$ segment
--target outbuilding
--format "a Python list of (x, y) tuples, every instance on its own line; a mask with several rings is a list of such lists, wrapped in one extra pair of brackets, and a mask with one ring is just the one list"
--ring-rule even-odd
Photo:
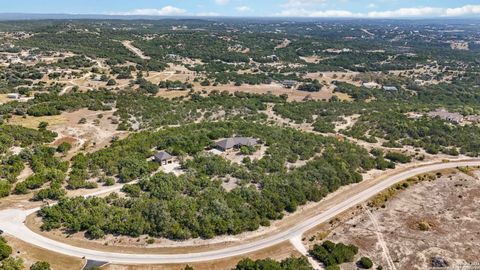
[(154, 155), (154, 160), (162, 165), (172, 164), (174, 160), (174, 157), (168, 153), (164, 151), (161, 151)]

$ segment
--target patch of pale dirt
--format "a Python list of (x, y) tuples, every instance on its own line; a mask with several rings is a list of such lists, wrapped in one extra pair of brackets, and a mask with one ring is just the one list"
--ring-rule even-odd
[[(47, 127), (51, 130), (58, 133), (58, 136), (53, 145), (58, 145), (62, 142), (68, 142), (72, 143), (72, 149), (69, 153), (69, 157), (80, 151), (84, 151), (93, 152), (109, 145), (112, 139), (116, 136), (119, 138), (123, 138), (127, 136), (128, 132), (117, 130), (118, 124), (112, 123), (112, 120), (117, 117), (113, 116), (114, 111), (93, 111), (86, 109), (82, 109), (74, 112), (65, 112), (60, 115), (64, 121), (60, 124), (54, 124)], [(87, 119), (85, 124), (79, 124), (79, 121), (83, 118)]]
[(226, 159), (231, 161), (231, 162), (239, 164), (243, 164), (243, 162), (242, 162), (245, 157), (249, 157), (252, 161), (262, 159), (267, 149), (267, 147), (263, 145), (261, 145), (259, 149), (250, 155), (242, 155), (239, 150), (237, 150), (231, 149), (224, 152), (219, 151), (217, 152), (212, 152), (219, 155)]
[(341, 130), (342, 130), (353, 127), (354, 124), (356, 123), (360, 116), (359, 114), (354, 114), (356, 115), (352, 115), (343, 117), (343, 121), (335, 123), (335, 131), (338, 132)]

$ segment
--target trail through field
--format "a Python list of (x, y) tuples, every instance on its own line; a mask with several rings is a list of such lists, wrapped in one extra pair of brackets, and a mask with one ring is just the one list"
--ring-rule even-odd
[(382, 249), (382, 252), (384, 257), (387, 262), (389, 269), (394, 270), (396, 270), (396, 268), (393, 261), (391, 257), (387, 246), (382, 233), (380, 230), (380, 228), (377, 220), (368, 207), (369, 206), (363, 205), (363, 209), (364, 208), (366, 213), (370, 219), (374, 227), (375, 233), (377, 236), (378, 242)]

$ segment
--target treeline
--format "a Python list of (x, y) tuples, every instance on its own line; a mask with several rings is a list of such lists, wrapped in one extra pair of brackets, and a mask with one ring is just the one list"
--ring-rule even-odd
[(442, 152), (446, 154), (455, 155), (464, 154), (477, 157), (480, 153), (480, 142), (477, 135), (480, 129), (477, 125), (455, 125), (439, 119), (433, 119), (425, 117), (417, 118), (410, 118), (403, 113), (395, 111), (385, 111), (383, 112), (374, 112), (362, 115), (352, 128), (347, 129), (344, 133), (349, 136), (371, 142), (376, 141), (376, 138), (381, 138), (386, 140), (386, 146), (391, 147), (401, 147), (405, 145), (410, 145), (414, 147), (425, 149), (428, 153), (435, 154)]

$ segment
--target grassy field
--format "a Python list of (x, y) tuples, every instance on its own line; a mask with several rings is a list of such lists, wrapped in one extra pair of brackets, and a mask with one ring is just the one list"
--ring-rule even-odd
[(82, 269), (84, 265), (84, 260), (55, 253), (49, 251), (32, 245), (22, 241), (10, 236), (4, 236), (8, 242), (9, 245), (13, 248), (15, 256), (19, 256), (25, 261), (25, 265), (28, 267), (37, 261), (45, 261), (50, 263), (52, 269), (72, 269), (70, 270)]
[(16, 125), (18, 125), (29, 128), (38, 128), (38, 126), (41, 122), (45, 122), (49, 123), (50, 127), (52, 125), (62, 124), (66, 122), (66, 120), (64, 116), (59, 115), (57, 116), (48, 116), (36, 117), (28, 116), (24, 117), (20, 116), (14, 116), (10, 119), (9, 120), (9, 124)]

